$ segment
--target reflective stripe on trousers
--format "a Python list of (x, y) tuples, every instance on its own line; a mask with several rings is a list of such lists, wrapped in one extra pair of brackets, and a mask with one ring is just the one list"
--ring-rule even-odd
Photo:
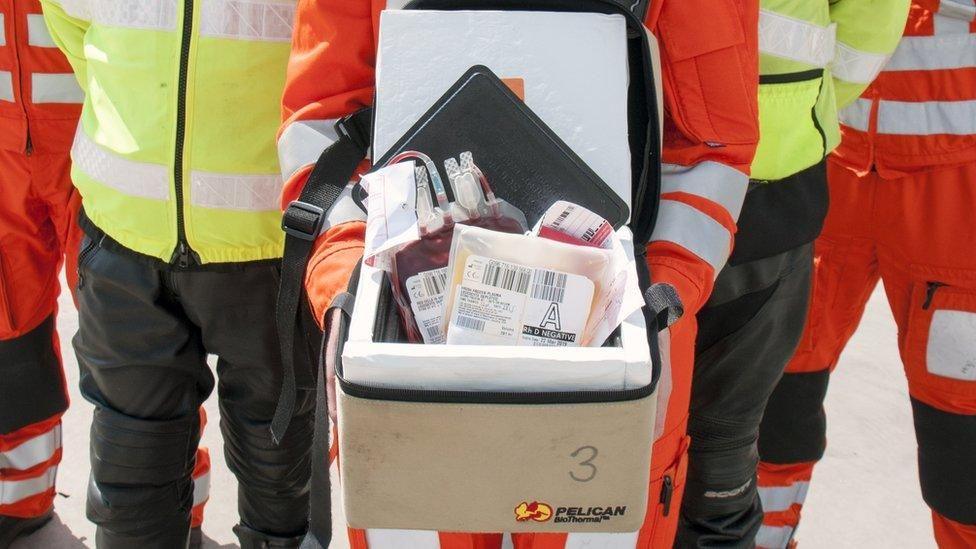
[(28, 440), (17, 446), (4, 451), (0, 451), (0, 469), (27, 470), (51, 459), (56, 451), (62, 447), (62, 427), (59, 423), (51, 430)]
[(756, 547), (762, 549), (785, 549), (792, 537), (794, 529), (788, 526), (771, 527), (764, 524), (761, 528), (756, 538)]
[(809, 481), (798, 481), (789, 486), (759, 486), (758, 491), (762, 504), (764, 513), (770, 513), (787, 511), (795, 504), (802, 505), (805, 500), (809, 487)]

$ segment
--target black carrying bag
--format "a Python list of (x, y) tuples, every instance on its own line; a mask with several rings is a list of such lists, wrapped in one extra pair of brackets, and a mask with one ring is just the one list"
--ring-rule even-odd
[[(283, 216), (282, 227), (286, 234), (276, 315), (276, 320), (284, 368), (281, 393), (271, 428), (273, 441), (278, 442), (283, 437), (294, 411), (296, 396), (296, 367), (315, 372), (316, 396), (315, 431), (312, 448), (311, 511), (309, 533), (302, 545), (306, 549), (327, 548), (331, 542), (332, 528), (331, 489), (328, 464), (329, 426), (324, 353), (329, 334), (321, 331), (302, 308), (305, 298), (303, 284), (305, 271), (328, 210), (336, 201), (367, 154), (371, 140), (372, 110), (367, 108), (341, 119), (335, 126), (339, 139), (322, 153), (298, 199), (290, 204)], [(627, 21), (629, 61), (631, 76), (628, 96), (630, 145), (632, 162), (631, 228), (634, 235), (635, 251), (640, 287), (645, 289), (648, 305), (644, 310), (652, 356), (658, 356), (656, 331), (671, 324), (680, 314), (680, 307), (670, 287), (650, 286), (644, 255), (656, 219), (660, 184), (660, 137), (654, 65), (648, 35), (641, 19), (627, 7), (610, 0), (414, 0), (404, 9), (445, 10), (490, 10), (597, 13), (622, 15)], [(338, 296), (326, 314), (326, 320), (337, 310), (338, 331), (347, 330), (358, 277), (358, 268), (353, 274), (348, 291)], [(642, 14), (646, 3), (636, 1), (633, 8)], [(660, 372), (654, 371), (654, 383)]]

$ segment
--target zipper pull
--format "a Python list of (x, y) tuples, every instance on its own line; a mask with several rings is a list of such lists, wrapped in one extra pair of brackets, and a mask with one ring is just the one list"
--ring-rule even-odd
[(181, 241), (178, 245), (178, 261), (177, 263), (180, 268), (187, 268), (190, 263), (190, 257), (188, 248), (186, 244)]
[(30, 129), (28, 126), (27, 131), (27, 135), (25, 149), (25, 156), (31, 156), (34, 150), (31, 133), (30, 134)]
[(671, 502), (674, 489), (672, 477), (666, 474), (663, 478), (661, 494), (660, 495), (660, 503), (664, 505), (663, 514), (664, 518), (668, 516), (670, 512)]
[(939, 288), (946, 286), (946, 284), (941, 282), (935, 281), (927, 282), (927, 288), (926, 297), (922, 307), (923, 310), (928, 310), (932, 304), (935, 295)]

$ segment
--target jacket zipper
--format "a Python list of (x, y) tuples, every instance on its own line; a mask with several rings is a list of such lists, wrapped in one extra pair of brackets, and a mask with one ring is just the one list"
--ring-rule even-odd
[[(14, 7), (14, 13), (11, 14), (12, 18), (11, 24), (10, 45), (13, 49), (14, 57), (14, 66), (18, 72), (16, 96), (20, 98), (19, 105), (23, 113), (26, 126), (26, 139), (24, 147), (25, 155), (31, 156), (34, 149), (31, 136), (30, 127), (30, 117), (27, 111), (26, 102), (23, 91), (24, 87), (23, 81), (24, 77), (24, 71), (20, 59), (20, 51), (21, 45), (17, 33), (17, 25), (20, 14), (16, 12), (16, 7)], [(0, 31), (5, 31), (1, 27)]]
[(188, 244), (185, 227), (184, 196), (183, 188), (184, 178), (184, 153), (186, 122), (186, 98), (188, 82), (188, 69), (193, 27), (193, 16), (194, 0), (184, 0), (183, 27), (182, 35), (179, 73), (174, 172), (174, 181), (176, 201), (177, 229), (178, 244), (170, 261), (182, 269), (198, 263), (198, 256)]
[(948, 286), (945, 283), (937, 281), (928, 281), (927, 286), (926, 297), (922, 306), (922, 310), (928, 310), (931, 306), (935, 296), (938, 290), (943, 287)]
[(662, 488), (659, 501), (663, 506), (663, 511), (662, 515), (666, 518), (669, 514), (674, 490), (674, 485), (672, 477), (669, 475), (664, 475), (662, 482)]

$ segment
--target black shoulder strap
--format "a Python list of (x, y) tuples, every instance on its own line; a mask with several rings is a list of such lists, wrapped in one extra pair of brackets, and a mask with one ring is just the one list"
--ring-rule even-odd
[[(341, 359), (342, 342), (346, 337), (355, 299), (354, 295), (359, 276), (358, 265), (350, 280), (349, 289), (335, 297), (325, 317), (327, 321), (332, 318), (336, 325), (329, 325), (322, 337), (316, 377), (316, 402), (313, 441), (311, 449), (311, 470), (309, 512), (309, 530), (302, 543), (301, 549), (326, 549), (330, 546), (332, 535), (332, 512), (330, 466), (329, 461), (330, 435), (328, 409), (327, 374), (326, 368), (327, 358), (325, 353), (334, 352), (336, 361)], [(332, 330), (338, 331), (339, 345), (334, 349), (327, 348)], [(330, 314), (334, 310), (339, 311), (340, 315), (336, 316)]]
[(322, 153), (297, 200), (290, 204), (283, 215), (282, 228), (286, 233), (284, 251), (281, 266), (281, 280), (276, 307), (276, 320), (283, 370), (281, 393), (271, 425), (271, 434), (275, 443), (279, 444), (286, 432), (294, 411), (296, 392), (295, 364), (296, 360), (296, 341), (307, 341), (306, 333), (300, 328), (299, 314), (303, 293), (304, 273), (316, 240), (324, 223), (326, 214), (342, 193), (360, 163), (365, 157), (370, 144), (372, 109), (364, 109), (337, 122), (335, 126), (339, 139)]

